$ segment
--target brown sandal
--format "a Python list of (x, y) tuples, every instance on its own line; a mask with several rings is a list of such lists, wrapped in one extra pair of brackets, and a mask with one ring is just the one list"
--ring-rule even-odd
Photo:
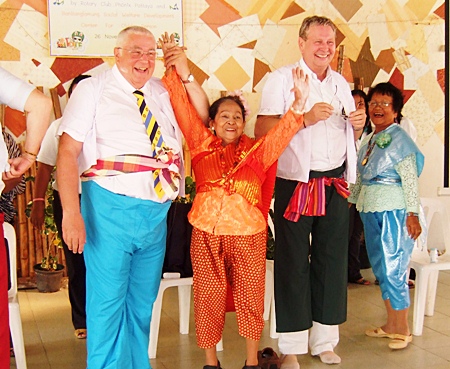
[(87, 337), (87, 329), (76, 329), (74, 333), (77, 339), (86, 339)]
[(281, 363), (280, 359), (277, 354), (271, 347), (267, 347), (262, 350), (258, 351), (258, 364), (261, 369), (279, 369), (281, 365)]

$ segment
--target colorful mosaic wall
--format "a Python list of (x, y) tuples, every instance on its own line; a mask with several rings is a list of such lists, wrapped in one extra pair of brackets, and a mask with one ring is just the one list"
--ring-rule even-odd
[[(201, 81), (211, 98), (217, 98), (222, 90), (242, 89), (248, 97), (253, 114), (248, 126), (252, 127), (258, 108), (260, 95), (267, 73), (283, 65), (296, 61), (300, 56), (297, 45), (298, 29), (304, 17), (315, 14), (324, 15), (332, 19), (338, 27), (338, 44), (343, 46), (340, 63), (342, 73), (351, 84), (355, 77), (363, 81), (366, 88), (377, 82), (389, 80), (402, 89), (406, 99), (404, 114), (412, 119), (418, 131), (418, 143), (424, 145), (435, 132), (443, 139), (445, 63), (445, 54), (443, 50), (445, 30), (445, 2), (441, 0), (286, 0), (183, 0), (185, 43), (192, 70), (197, 79)], [(113, 60), (97, 58), (69, 58), (49, 57), (48, 38), (47, 0), (7, 0), (0, 4), (0, 65), (18, 76), (46, 89), (56, 87), (61, 101), (61, 106), (65, 105), (65, 91), (72, 78), (81, 73), (95, 74), (109, 66)], [(5, 123), (17, 138), (23, 133), (24, 127), (21, 117), (12, 115)], [(162, 75), (162, 62), (155, 73)], [(338, 55), (333, 66), (338, 67)]]

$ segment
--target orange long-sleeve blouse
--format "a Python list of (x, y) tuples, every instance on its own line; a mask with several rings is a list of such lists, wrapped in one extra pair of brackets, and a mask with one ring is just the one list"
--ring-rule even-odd
[[(303, 123), (303, 116), (296, 116), (289, 110), (276, 126), (271, 129), (266, 135), (257, 141), (243, 134), (237, 145), (231, 144), (222, 147), (222, 140), (214, 135), (210, 130), (206, 128), (189, 100), (183, 84), (174, 70), (162, 79), (170, 95), (172, 105), (179, 125), (184, 135), (192, 156), (192, 165), (196, 179), (197, 193), (191, 210), (188, 217), (191, 224), (202, 231), (218, 235), (251, 235), (266, 230), (266, 214), (261, 213), (262, 201), (261, 186), (265, 179), (265, 173), (278, 158)], [(244, 157), (246, 161), (243, 165), (237, 165)]]

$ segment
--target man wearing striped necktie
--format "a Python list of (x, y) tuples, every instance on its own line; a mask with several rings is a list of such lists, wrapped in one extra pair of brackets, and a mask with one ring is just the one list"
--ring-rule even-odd
[[(119, 32), (114, 52), (116, 64), (112, 69), (80, 83), (68, 103), (58, 132), (61, 136), (57, 162), (58, 171), (57, 176), (63, 209), (63, 234), (68, 247), (75, 253), (84, 252), (87, 272), (86, 279), (87, 300), (86, 304), (88, 337), (87, 348), (88, 352), (87, 365), (89, 369), (150, 368), (147, 352), (152, 307), (158, 292), (165, 249), (167, 212), (173, 199), (184, 191), (181, 134), (176, 122), (167, 92), (159, 79), (152, 77), (156, 60), (156, 42), (152, 33), (145, 28), (133, 26)], [(200, 85), (189, 77), (191, 73), (187, 70), (182, 74), (190, 98), (203, 118), (207, 118), (208, 100)], [(80, 174), (83, 181), (81, 210), (79, 205), (77, 184)]]

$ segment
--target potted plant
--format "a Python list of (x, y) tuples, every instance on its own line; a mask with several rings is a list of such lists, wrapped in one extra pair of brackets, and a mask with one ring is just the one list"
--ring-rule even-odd
[[(47, 244), (44, 251), (44, 255), (40, 263), (34, 265), (33, 268), (35, 272), (37, 288), (40, 292), (55, 292), (60, 290), (61, 281), (64, 271), (64, 265), (58, 263), (58, 249), (62, 248), (62, 242), (59, 236), (57, 228), (54, 221), (53, 208), (53, 191), (51, 185), (52, 181), (51, 179), (47, 188), (46, 195), (47, 200), (46, 201), (44, 211), (44, 227), (41, 231), (41, 233), (47, 236)], [(25, 210), (26, 215), (29, 219), (33, 202), (29, 201)], [(27, 180), (35, 180), (31, 178)]]

